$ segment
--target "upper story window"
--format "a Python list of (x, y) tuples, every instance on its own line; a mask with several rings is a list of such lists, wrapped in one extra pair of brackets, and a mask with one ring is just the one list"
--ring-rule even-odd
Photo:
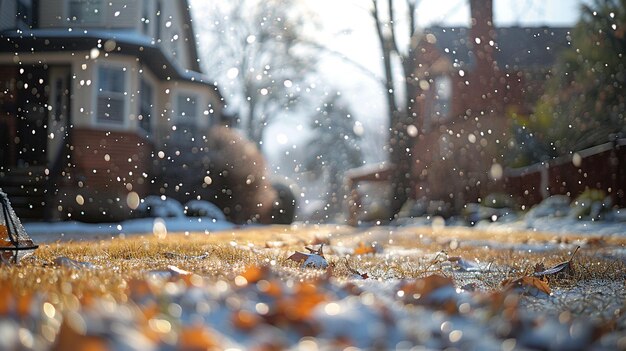
[(145, 131), (147, 135), (151, 135), (152, 131), (152, 117), (154, 109), (154, 104), (153, 89), (152, 85), (143, 78), (140, 82), (140, 97), (139, 101), (140, 101), (139, 111), (140, 113), (138, 117), (139, 121), (139, 127)]
[(125, 94), (127, 86), (125, 69), (121, 67), (114, 67), (104, 66), (99, 68), (98, 74), (97, 109), (97, 121), (103, 123), (112, 123), (121, 125), (124, 123), (126, 111), (126, 98)]
[(434, 109), (435, 117), (434, 118), (438, 121), (445, 121), (449, 117), (450, 111), (450, 107), (452, 95), (452, 81), (449, 75), (446, 75), (435, 77), (435, 90), (436, 94), (433, 109)]
[(179, 141), (191, 141), (194, 136), (194, 132), (197, 128), (198, 112), (197, 96), (190, 94), (179, 94), (176, 101), (176, 114), (175, 123), (176, 129), (175, 138)]
[(102, 0), (68, 0), (69, 16), (69, 20), (76, 23), (91, 25), (98, 24), (102, 24), (103, 15), (103, 11)]
[(197, 97), (192, 94), (179, 94), (177, 100), (177, 104), (178, 118), (177, 120), (178, 124), (189, 125), (193, 125), (195, 126), (197, 118), (198, 112)]
[(35, 21), (34, 16), (33, 9), (33, 5), (31, 1), (21, 0), (17, 0), (17, 11), (16, 18), (18, 23), (18, 27), (24, 27), (29, 28), (33, 26)]

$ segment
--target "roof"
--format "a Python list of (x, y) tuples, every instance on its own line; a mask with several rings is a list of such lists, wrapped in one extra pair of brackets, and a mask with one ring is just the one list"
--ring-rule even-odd
[(138, 57), (142, 63), (146, 64), (154, 74), (162, 80), (171, 79), (183, 80), (211, 86), (217, 89), (210, 79), (198, 71), (183, 69), (165, 55), (161, 48), (148, 37), (132, 30), (116, 30), (96, 29), (69, 31), (65, 29), (57, 28), (53, 29), (37, 29), (17, 31), (11, 30), (0, 32), (0, 52), (23, 53), (53, 52), (63, 51), (67, 52), (78, 51), (87, 51), (97, 47), (102, 47), (105, 42), (112, 40), (116, 43), (115, 54)]
[[(499, 67), (506, 69), (515, 69), (535, 67), (548, 67), (555, 63), (558, 52), (570, 46), (570, 36), (571, 28), (561, 27), (501, 27), (495, 28), (496, 34), (496, 43), (495, 58)], [(424, 35), (433, 34), (436, 39), (435, 44), (441, 53), (451, 58), (452, 62), (460, 66), (472, 65), (474, 61), (472, 50), (472, 42), (469, 38), (469, 27), (446, 27), (436, 26), (424, 29)]]

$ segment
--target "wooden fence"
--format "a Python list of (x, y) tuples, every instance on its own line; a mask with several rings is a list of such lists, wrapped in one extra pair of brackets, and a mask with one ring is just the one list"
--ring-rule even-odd
[(504, 182), (506, 191), (514, 196), (519, 204), (529, 206), (539, 203), (545, 198), (552, 195), (563, 194), (574, 198), (587, 189), (600, 189), (613, 198), (613, 204), (622, 207), (626, 207), (626, 139), (619, 139), (612, 142), (596, 146), (548, 161), (521, 168), (509, 169), (505, 170)]

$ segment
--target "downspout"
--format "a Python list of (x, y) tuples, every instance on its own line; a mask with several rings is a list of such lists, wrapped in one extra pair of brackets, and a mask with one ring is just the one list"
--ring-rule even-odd
[(71, 72), (66, 78), (68, 102), (64, 139), (60, 146), (55, 158), (49, 168), (48, 179), (45, 186), (45, 195), (46, 193), (44, 212), (44, 221), (50, 221), (55, 219), (54, 213), (56, 209), (54, 205), (57, 193), (59, 189), (63, 184), (64, 179), (67, 175), (66, 170), (72, 163), (72, 146), (72, 121), (71, 117), (72, 97), (72, 87)]

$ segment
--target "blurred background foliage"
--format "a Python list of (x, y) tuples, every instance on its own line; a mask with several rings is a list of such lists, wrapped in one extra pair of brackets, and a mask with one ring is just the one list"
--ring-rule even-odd
[(517, 144), (523, 146), (515, 150), (515, 154), (508, 162), (515, 167), (544, 160), (607, 142), (626, 135), (626, 93), (625, 89), (626, 71), (625, 63), (626, 45), (626, 0), (597, 0), (591, 4), (583, 4), (581, 18), (571, 33), (571, 47), (563, 52), (551, 75), (547, 77), (545, 93), (537, 103), (534, 113), (527, 119), (516, 118), (514, 124)]

